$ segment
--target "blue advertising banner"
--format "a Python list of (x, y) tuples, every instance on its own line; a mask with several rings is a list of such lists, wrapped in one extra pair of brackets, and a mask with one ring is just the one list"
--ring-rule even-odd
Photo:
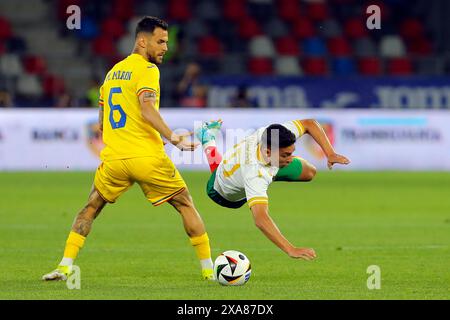
[(242, 77), (222, 76), (209, 78), (208, 106), (213, 108), (236, 107), (285, 108), (371, 108), (394, 109), (450, 109), (450, 77), (419, 77), (341, 78), (265, 77)]

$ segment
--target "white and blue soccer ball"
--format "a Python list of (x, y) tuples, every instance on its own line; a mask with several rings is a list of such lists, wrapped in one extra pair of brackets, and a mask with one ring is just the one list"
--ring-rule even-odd
[(228, 250), (219, 255), (216, 259), (214, 263), (214, 273), (217, 280), (221, 285), (230, 286), (236, 286), (243, 285), (249, 280), (251, 273), (251, 265), (249, 259), (242, 253), (238, 251), (232, 250)]

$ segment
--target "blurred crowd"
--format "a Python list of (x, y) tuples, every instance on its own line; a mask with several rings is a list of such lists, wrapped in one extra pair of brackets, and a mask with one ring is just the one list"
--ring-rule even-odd
[[(102, 1), (74, 0), (32, 0), (24, 1), (2, 0), (0, 4), (0, 107), (96, 107), (99, 87), (106, 72), (112, 65), (129, 54), (133, 46), (135, 24), (144, 14), (157, 16), (169, 21), (170, 49), (161, 68), (161, 84), (163, 107), (208, 107), (208, 82), (215, 75), (267, 77), (363, 77), (423, 75), (436, 76), (446, 74), (450, 66), (447, 55), (449, 45), (445, 40), (450, 26), (444, 14), (450, 9), (448, 1), (402, 0), (369, 1), (351, 0), (172, 0), (165, 2), (154, 0), (124, 0)], [(369, 31), (366, 26), (366, 9), (369, 4), (377, 4), (381, 9), (382, 29)], [(71, 4), (81, 7), (81, 30), (70, 30), (66, 27), (67, 9)], [(251, 107), (245, 87), (240, 87), (232, 106)]]

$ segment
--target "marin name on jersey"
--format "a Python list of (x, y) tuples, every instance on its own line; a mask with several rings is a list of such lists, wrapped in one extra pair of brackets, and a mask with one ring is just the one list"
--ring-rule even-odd
[(105, 80), (105, 81), (112, 80), (131, 80), (132, 74), (132, 72), (130, 71), (125, 71), (117, 70), (119, 71), (109, 72), (108, 74)]

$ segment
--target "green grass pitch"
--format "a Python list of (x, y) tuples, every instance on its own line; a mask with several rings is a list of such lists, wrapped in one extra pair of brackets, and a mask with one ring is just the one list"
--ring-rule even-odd
[[(116, 204), (107, 206), (97, 220), (76, 263), (81, 269), (81, 290), (68, 290), (63, 282), (47, 283), (40, 280), (41, 276), (53, 269), (60, 260), (67, 235), (75, 215), (85, 202), (94, 173), (73, 172), (55, 173), (0, 173), (0, 299), (450, 299), (450, 173), (405, 173), (383, 172), (364, 173), (335, 171), (321, 172), (312, 183), (273, 183), (269, 190), (271, 214), (285, 236), (295, 245), (315, 248), (319, 258), (312, 262), (291, 259), (274, 245), (255, 227), (248, 206), (235, 210), (221, 208), (208, 199), (205, 193), (206, 172), (183, 172), (184, 176), (208, 230), (214, 257), (224, 250), (233, 249), (246, 253), (252, 262), (253, 272), (249, 282), (244, 287), (223, 287), (216, 283), (201, 281), (198, 262), (185, 234), (179, 216), (168, 204), (154, 208), (147, 202), (136, 185), (121, 197)], [(381, 290), (367, 289), (367, 268), (370, 264), (381, 267)]]

